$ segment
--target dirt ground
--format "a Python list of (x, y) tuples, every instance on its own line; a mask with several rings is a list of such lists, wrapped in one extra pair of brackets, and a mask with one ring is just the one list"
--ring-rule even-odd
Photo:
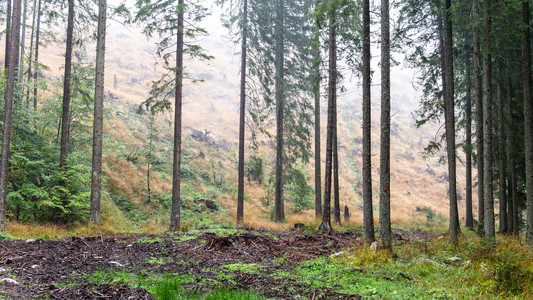
[[(62, 240), (33, 240), (0, 241), (0, 279), (15, 278), (16, 282), (6, 281), (0, 283), (0, 297), (19, 299), (31, 299), (44, 297), (54, 299), (155, 299), (145, 289), (131, 287), (125, 284), (112, 285), (106, 284), (96, 286), (85, 281), (83, 275), (92, 273), (98, 270), (114, 269), (134, 273), (142, 270), (147, 274), (188, 274), (196, 278), (211, 278), (221, 281), (212, 271), (224, 265), (238, 263), (257, 263), (263, 267), (261, 274), (252, 274), (235, 271), (236, 276), (233, 282), (222, 282), (225, 287), (247, 290), (255, 290), (267, 297), (283, 299), (292, 299), (298, 296), (302, 296), (312, 299), (359, 299), (360, 295), (350, 295), (340, 294), (328, 289), (312, 290), (304, 283), (273, 279), (268, 275), (274, 268), (291, 270), (298, 262), (329, 255), (350, 248), (361, 242), (361, 234), (350, 232), (337, 232), (329, 234), (304, 234), (298, 231), (282, 232), (261, 231), (248, 229), (244, 233), (221, 237), (207, 231), (198, 237), (181, 242), (188, 235), (184, 232), (177, 235), (152, 235), (140, 234), (88, 237), (74, 237)], [(413, 238), (423, 238), (427, 233), (421, 233), (397, 234), (393, 235), (394, 241), (399, 242)], [(186, 290), (206, 292), (212, 287), (192, 282), (185, 284)], [(151, 264), (148, 260), (161, 258), (161, 263)]]

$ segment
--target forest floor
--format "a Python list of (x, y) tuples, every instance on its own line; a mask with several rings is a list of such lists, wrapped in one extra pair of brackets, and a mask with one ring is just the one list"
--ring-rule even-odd
[[(461, 296), (441, 286), (431, 291), (425, 284), (432, 285), (432, 273), (442, 271), (462, 274), (469, 262), (464, 258), (442, 257), (433, 252), (430, 241), (443, 240), (445, 236), (423, 231), (395, 230), (393, 236), (395, 249), (403, 249), (400, 256), (390, 252), (374, 251), (364, 246), (359, 232), (335, 232), (328, 234), (308, 233), (298, 230), (279, 232), (246, 228), (236, 229), (203, 229), (189, 232), (164, 235), (133, 234), (84, 237), (78, 236), (53, 240), (32, 239), (26, 240), (0, 240), (0, 298), (15, 299), (263, 299), (357, 299), (364, 297), (391, 298), (452, 297)], [(227, 297), (220, 291), (245, 291), (237, 296)], [(456, 279), (451, 278), (450, 285), (459, 285)], [(418, 255), (427, 256), (424, 261)], [(408, 255), (414, 260), (405, 259)]]

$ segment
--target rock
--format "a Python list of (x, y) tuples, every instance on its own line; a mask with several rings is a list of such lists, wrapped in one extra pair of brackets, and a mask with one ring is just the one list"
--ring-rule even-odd
[(111, 264), (115, 265), (119, 267), (124, 267), (126, 266), (118, 262), (114, 261), (110, 261), (109, 264)]
[(28, 244), (37, 242), (36, 241), (36, 239), (27, 239), (26, 242)]
[(378, 249), (378, 242), (373, 242), (370, 247), (370, 250), (375, 251), (379, 250)]
[(450, 257), (452, 258), (448, 258), (448, 261), (453, 263), (461, 261), (462, 259), (458, 257)]
[(19, 284), (16, 280), (9, 278), (4, 278), (0, 280), (0, 283), (4, 283), (17, 285)]
[(331, 258), (340, 256), (341, 255), (345, 252), (341, 251), (336, 253), (335, 253), (329, 256), (331, 257)]

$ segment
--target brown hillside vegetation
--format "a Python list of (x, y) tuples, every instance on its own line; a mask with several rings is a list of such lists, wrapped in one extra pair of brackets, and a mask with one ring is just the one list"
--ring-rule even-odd
[[(199, 83), (188, 82), (184, 87), (184, 120), (185, 148), (196, 153), (206, 152), (207, 156), (204, 161), (198, 160), (193, 161), (199, 169), (217, 166), (217, 172), (232, 184), (236, 185), (236, 159), (238, 128), (238, 56), (232, 55), (235, 49), (224, 36), (201, 37), (200, 43), (216, 58), (209, 63), (187, 61), (186, 71), (191, 77), (203, 80)], [(407, 223), (416, 220), (425, 221), (436, 216), (448, 217), (447, 172), (444, 162), (438, 162), (443, 152), (434, 157), (425, 159), (421, 153), (428, 142), (435, 139), (437, 127), (416, 128), (410, 111), (417, 99), (405, 75), (401, 72), (393, 86), (393, 111), (391, 137), (392, 146), (391, 153), (391, 205), (393, 222)], [(153, 51), (155, 46), (136, 29), (126, 29), (120, 25), (112, 24), (109, 28), (106, 61), (106, 91), (124, 103), (122, 110), (139, 104), (147, 97), (151, 81), (157, 79), (160, 69), (155, 62)], [(346, 84), (349, 92), (339, 98), (339, 135), (341, 206), (348, 205), (352, 214), (352, 221), (358, 223), (362, 221), (361, 176), (361, 99), (358, 84), (356, 80)], [(131, 201), (137, 204), (142, 202), (142, 196), (136, 189), (142, 182), (146, 170), (113, 156), (112, 150), (104, 151), (105, 175), (109, 177), (111, 188), (118, 190)], [(119, 118), (126, 113), (120, 109), (106, 112), (105, 134), (112, 139), (122, 140), (127, 147), (126, 151), (133, 153), (140, 148), (146, 137), (142, 119)], [(261, 199), (265, 194), (264, 185), (246, 184), (246, 194), (248, 199), (245, 203), (245, 224), (265, 227), (280, 228), (284, 225), (272, 224), (268, 219), (268, 210), (262, 203)], [(373, 164), (372, 170), (374, 191), (379, 187), (379, 110), (377, 89), (374, 95), (372, 134)], [(53, 45), (44, 50), (41, 62), (50, 67), (50, 71), (45, 75), (59, 77), (63, 50), (61, 45)], [(170, 114), (159, 118), (160, 130), (157, 138), (171, 141)], [(261, 152), (266, 153), (268, 173), (275, 163), (270, 140), (263, 139)], [(155, 177), (153, 189), (157, 192), (170, 192), (170, 178)], [(202, 132), (216, 143), (215, 149), (209, 143), (186, 140), (194, 130)], [(225, 194), (216, 199), (234, 214), (236, 195)], [(289, 222), (311, 221), (314, 215), (312, 209), (297, 215), (288, 215)], [(465, 189), (464, 165), (458, 167), (458, 191), (464, 199)], [(460, 218), (464, 219), (464, 200), (460, 200), (459, 204)], [(89, 61), (93, 61), (92, 45), (87, 45)], [(322, 124), (325, 124), (327, 111), (322, 103)], [(118, 82), (118, 90), (112, 90), (115, 75)], [(374, 204), (376, 208), (379, 202), (378, 195), (375, 191)], [(311, 179), (314, 168), (312, 163), (308, 166)], [(477, 212), (477, 199), (474, 198), (474, 211)], [(320, 130), (325, 137), (325, 125)]]

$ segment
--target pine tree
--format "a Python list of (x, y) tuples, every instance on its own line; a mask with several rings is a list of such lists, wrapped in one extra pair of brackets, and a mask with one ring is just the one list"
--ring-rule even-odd
[(61, 138), (60, 161), (60, 169), (64, 171), (67, 161), (69, 141), (70, 112), (71, 92), (71, 81), (72, 63), (73, 41), (74, 16), (75, 12), (75, 4), (74, 0), (68, 0), (68, 15), (67, 34), (64, 72), (63, 101), (61, 123)]
[[(174, 104), (174, 134), (172, 192), (172, 205), (169, 230), (176, 231), (180, 229), (181, 221), (181, 165), (182, 143), (182, 105), (183, 101), (184, 55), (185, 51), (191, 57), (203, 60), (211, 60), (211, 56), (207, 55), (199, 45), (189, 44), (185, 47), (184, 36), (193, 37), (207, 32), (195, 23), (201, 21), (207, 14), (207, 10), (196, 1), (185, 4), (184, 0), (179, 0), (177, 5), (172, 1), (159, 0), (157, 1), (139, 0), (135, 3), (138, 10), (133, 21), (144, 25), (144, 33), (150, 37), (156, 34), (162, 39), (158, 44), (157, 53), (162, 60), (164, 66), (167, 71), (159, 80), (154, 82), (150, 92), (150, 97), (142, 104), (155, 112), (170, 110), (172, 106), (169, 98), (173, 96)], [(186, 12), (190, 19), (190, 24), (186, 28), (184, 17)], [(175, 60), (173, 66), (171, 59), (173, 53)], [(177, 39), (175, 44), (171, 42), (174, 37)], [(174, 50), (170, 48), (175, 46)]]
[(327, 231), (331, 231), (331, 197), (332, 185), (333, 159), (335, 128), (335, 114), (336, 78), (337, 74), (336, 63), (335, 26), (335, 13), (332, 8), (329, 12), (329, 27), (328, 31), (329, 33), (328, 46), (329, 60), (328, 83), (328, 106), (327, 129), (326, 154), (325, 183), (324, 187), (325, 191), (323, 204), (322, 219), (319, 229)]
[(106, 22), (107, 20), (107, 0), (98, 0), (99, 8), (98, 20), (96, 60), (95, 97), (94, 110), (93, 141), (92, 170), (91, 193), (91, 200), (89, 222), (90, 225), (99, 225), (101, 220), (101, 210), (100, 206), (101, 198), (101, 185), (103, 134), (103, 113), (104, 91), (105, 63)]
[(525, 118), (525, 150), (526, 172), (527, 219), (526, 238), (526, 245), (533, 248), (533, 163), (533, 103), (531, 87), (531, 47), (530, 18), (530, 12), (529, 1), (522, 1), (522, 19), (523, 23), (522, 44), (522, 63), (523, 85), (524, 116)]
[[(476, 126), (476, 143), (478, 179), (478, 218), (479, 226), (482, 230), (484, 227), (484, 181), (484, 155), (483, 132), (483, 102), (482, 77), (482, 61), (480, 35), (478, 26), (474, 26), (473, 33), (474, 45), (473, 49), (474, 81), (475, 100), (476, 112), (475, 120)], [(474, 20), (479, 20), (479, 13), (478, 0), (472, 0), (472, 13)]]
[(483, 30), (482, 47), (483, 53), (482, 57), (483, 63), (483, 114), (484, 118), (483, 121), (484, 175), (484, 229), (486, 238), (492, 238), (495, 236), (494, 215), (493, 190), (492, 179), (493, 175), (492, 145), (492, 79), (491, 30), (492, 25), (491, 6), (491, 0), (485, 0), (484, 5), (484, 19)]
[(243, 0), (243, 5), (242, 14), (243, 18), (242, 23), (242, 36), (241, 59), (240, 106), (240, 118), (239, 141), (239, 146), (238, 185), (237, 219), (237, 224), (242, 223), (244, 216), (243, 217), (244, 205), (244, 168), (245, 136), (245, 118), (246, 110), (245, 112), (246, 96), (246, 73), (247, 51), (247, 38), (248, 6), (248, 0)]
[(363, 47), (363, 200), (364, 222), (364, 234), (365, 242), (370, 243), (374, 242), (375, 238), (373, 216), (372, 193), (371, 162), (371, 91), (371, 74), (370, 63), (371, 59), (370, 50), (370, 8), (368, 0), (363, 0), (363, 41), (362, 39)]
[[(314, 176), (315, 184), (315, 218), (319, 218), (322, 213), (322, 204), (321, 199), (322, 195), (321, 168), (321, 138), (320, 105), (320, 101), (321, 97), (320, 92), (321, 75), (320, 70), (320, 32), (318, 26), (315, 25), (314, 36), (312, 41), (313, 55), (313, 84), (314, 106), (314, 112), (315, 154), (314, 152), (315, 160), (315, 178)], [(321, 0), (317, 0), (316, 2), (315, 11), (320, 6)]]
[(7, 58), (8, 72), (7, 83), (5, 95), (4, 117), (2, 145), (0, 167), (0, 232), (4, 234), (7, 230), (6, 206), (8, 175), (8, 169), (10, 153), (10, 148), (13, 113), (13, 105), (15, 85), (16, 69), (11, 66), (16, 66), (17, 55), (19, 48), (20, 18), (21, 5), (20, 0), (14, 0), (11, 25), (9, 33), (10, 35), (9, 52), (8, 50), (9, 56)]
[(390, 249), (392, 245), (392, 238), (390, 214), (390, 122), (390, 103), (391, 99), (390, 92), (390, 41), (389, 0), (382, 0), (381, 3), (381, 91), (381, 132), (380, 167), (380, 198), (379, 219), (380, 229), (379, 233), (380, 247)]
[(454, 84), (453, 61), (453, 39), (451, 15), (450, 9), (451, 7), (451, 0), (445, 0), (445, 10), (444, 15), (445, 31), (444, 54), (445, 68), (444, 72), (445, 76), (445, 113), (447, 154), (448, 160), (449, 186), (450, 208), (450, 221), (449, 225), (450, 241), (453, 245), (457, 245), (458, 241), (458, 233), (459, 229), (458, 216), (456, 178), (456, 164), (455, 141), (455, 117)]

